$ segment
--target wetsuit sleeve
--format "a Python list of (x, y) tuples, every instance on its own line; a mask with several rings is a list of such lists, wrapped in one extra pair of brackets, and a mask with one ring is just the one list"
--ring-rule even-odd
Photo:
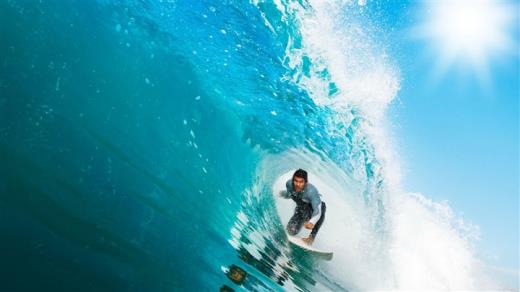
[(309, 193), (310, 197), (310, 199), (313, 211), (311, 219), (308, 221), (314, 224), (318, 221), (321, 215), (321, 201), (320, 196), (316, 189), (313, 189), (313, 191)]
[(280, 191), (280, 196), (284, 198), (290, 198), (290, 194), (292, 189), (292, 184), (291, 180), (288, 180), (286, 183), (286, 190), (284, 190)]

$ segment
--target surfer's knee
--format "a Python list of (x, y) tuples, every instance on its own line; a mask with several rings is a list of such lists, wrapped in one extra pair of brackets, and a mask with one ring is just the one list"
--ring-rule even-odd
[(289, 226), (288, 225), (286, 229), (288, 234), (292, 236), (296, 235), (297, 233), (296, 227), (292, 225)]

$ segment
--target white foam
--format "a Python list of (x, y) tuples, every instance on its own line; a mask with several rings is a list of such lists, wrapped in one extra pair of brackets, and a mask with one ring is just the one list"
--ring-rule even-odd
[[(484, 274), (482, 263), (476, 258), (472, 244), (479, 234), (478, 227), (463, 222), (457, 217), (446, 203), (436, 203), (419, 194), (405, 193), (392, 194), (387, 200), (383, 214), (374, 213), (372, 207), (364, 204), (361, 185), (330, 161), (325, 161), (315, 154), (303, 149), (294, 149), (285, 153), (266, 157), (258, 170), (259, 180), (268, 179), (274, 173), (282, 174), (273, 180), (272, 191), (274, 195), (285, 188), (285, 183), (291, 176), (295, 169), (287, 169), (288, 165), (305, 169), (309, 172), (309, 182), (316, 186), (327, 205), (326, 217), (314, 244), (316, 248), (334, 251), (334, 256), (331, 262), (320, 262), (318, 268), (346, 288), (357, 290), (405, 289), (412, 290), (437, 289), (449, 290), (494, 289), (500, 288)], [(281, 221), (285, 224), (294, 211), (294, 201), (287, 199), (280, 199), (275, 197)], [(383, 215), (386, 227), (383, 231), (371, 225), (372, 217)], [(299, 236), (306, 236), (309, 231), (303, 230)]]

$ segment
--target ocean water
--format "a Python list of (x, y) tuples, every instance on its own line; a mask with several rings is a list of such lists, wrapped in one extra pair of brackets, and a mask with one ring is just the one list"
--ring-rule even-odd
[[(400, 190), (399, 157), (394, 148), (386, 111), (399, 92), (400, 72), (386, 51), (384, 43), (371, 36), (378, 28), (364, 8), (365, 1), (217, 1), (129, 0), (67, 1), (5, 0), (0, 2), (0, 161), (1, 291), (215, 291), (221, 289), (268, 291), (338, 291), (384, 289), (468, 289), (490, 287), (472, 247), (472, 229), (457, 220), (448, 206)], [(328, 204), (327, 217), (316, 241), (333, 249), (335, 258), (328, 263), (291, 247), (286, 239), (273, 196), (283, 185), (282, 179), (297, 168), (305, 168)]]

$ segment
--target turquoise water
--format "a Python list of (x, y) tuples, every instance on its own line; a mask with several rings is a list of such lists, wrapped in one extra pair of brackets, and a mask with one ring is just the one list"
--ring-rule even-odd
[[(306, 2), (182, 1), (25, 1), (9, 0), (0, 2), (0, 190), (0, 224), (2, 228), (2, 290), (38, 290), (215, 291), (225, 286), (237, 290), (342, 290), (397, 286), (379, 267), (386, 265), (381, 247), (389, 233), (386, 217), (388, 180), (383, 165), (384, 154), (378, 154), (377, 125), (384, 108), (399, 88), (392, 67), (381, 59), (370, 41), (362, 41), (356, 4), (345, 4), (340, 23), (348, 28), (345, 34), (357, 42), (346, 42), (348, 54), (335, 56), (335, 46), (316, 47), (334, 28), (324, 31), (305, 22), (323, 16), (323, 12)], [(334, 222), (347, 230), (363, 226), (369, 235), (355, 246), (361, 250), (358, 268), (353, 251), (336, 249), (337, 261), (325, 263), (288, 246), (275, 206), (271, 188), (280, 175), (299, 167), (305, 167), (314, 179), (339, 186), (332, 200), (358, 205), (364, 216)], [(362, 76), (369, 66), (389, 82), (368, 86), (375, 91), (344, 90), (354, 76)], [(245, 279), (236, 283), (228, 276), (235, 266), (247, 273)], [(342, 76), (336, 67), (325, 62), (335, 58), (352, 71)], [(379, 280), (380, 286), (365, 285)]]

